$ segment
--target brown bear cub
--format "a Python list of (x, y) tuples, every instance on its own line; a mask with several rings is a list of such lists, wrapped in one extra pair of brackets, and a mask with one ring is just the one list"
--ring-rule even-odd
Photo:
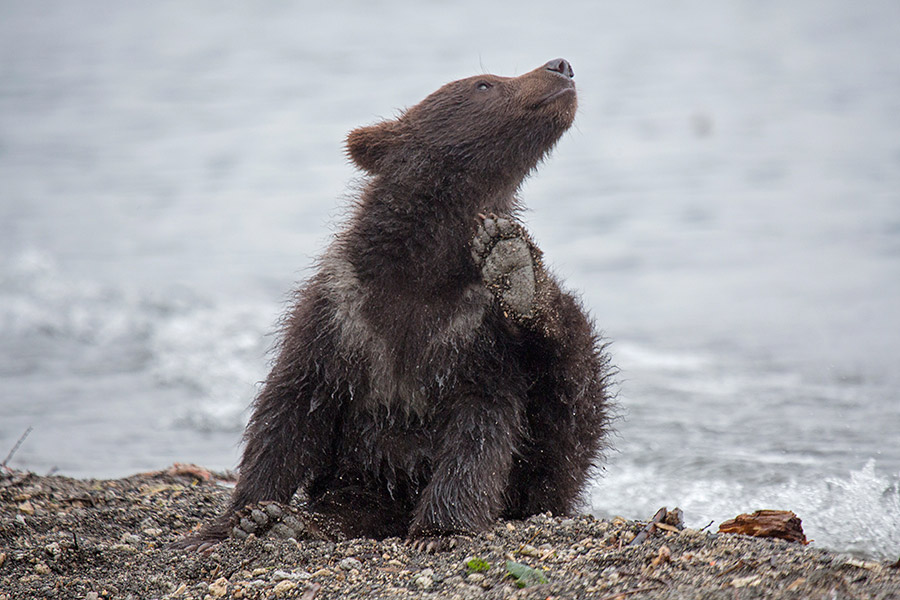
[[(406, 537), (430, 542), (450, 534), (482, 531), (500, 518), (521, 518), (547, 511), (560, 516), (575, 510), (603, 446), (609, 423), (609, 362), (601, 340), (576, 299), (563, 290), (541, 262), (541, 254), (516, 218), (519, 186), (573, 122), (577, 104), (572, 67), (559, 58), (516, 78), (483, 75), (449, 83), (397, 118), (351, 132), (346, 145), (349, 157), (369, 175), (350, 219), (320, 260), (316, 274), (297, 291), (295, 306), (285, 320), (277, 359), (254, 405), (236, 487), (226, 513), (177, 546), (204, 549), (219, 540), (272, 528), (296, 537), (321, 539)], [(306, 499), (300, 509), (286, 507), (298, 489)]]

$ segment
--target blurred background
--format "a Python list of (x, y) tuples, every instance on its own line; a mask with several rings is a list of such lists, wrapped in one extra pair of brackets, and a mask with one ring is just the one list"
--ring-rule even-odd
[(579, 91), (580, 115), (551, 158), (523, 188), (527, 222), (554, 269), (582, 299), (610, 340), (620, 375), (616, 447), (590, 494), (595, 515), (648, 519), (660, 506), (680, 506), (694, 528), (760, 508), (794, 509), (817, 545), (892, 559), (900, 553), (900, 8), (894, 0), (713, 1), (567, 2), (261, 2), (245, 5), (216, 2), (58, 2), (0, 2), (0, 460), (29, 426), (35, 427), (9, 465), (82, 477), (115, 477), (187, 461), (218, 469), (235, 467), (248, 406), (267, 371), (267, 350), (292, 288), (304, 278), (342, 219), (358, 175), (343, 156), (343, 138), (351, 128), (394, 116), (447, 81), (483, 72), (518, 75), (560, 56), (572, 62)]

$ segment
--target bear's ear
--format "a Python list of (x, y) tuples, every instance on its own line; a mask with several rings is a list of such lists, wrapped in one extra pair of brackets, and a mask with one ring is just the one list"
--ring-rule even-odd
[(374, 125), (355, 129), (348, 135), (346, 146), (348, 155), (358, 166), (371, 174), (377, 174), (385, 158), (395, 146), (399, 145), (400, 141), (398, 121), (385, 121)]

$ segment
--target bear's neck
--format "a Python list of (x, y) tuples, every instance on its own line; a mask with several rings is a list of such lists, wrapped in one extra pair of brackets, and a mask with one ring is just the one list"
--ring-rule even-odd
[(345, 247), (361, 281), (379, 280), (393, 286), (407, 288), (417, 294), (451, 295), (479, 278), (471, 258), (471, 241), (474, 235), (479, 213), (514, 214), (517, 209), (514, 188), (486, 192), (464, 181), (455, 181), (429, 187), (402, 187), (392, 182), (376, 179), (365, 190), (345, 236)]

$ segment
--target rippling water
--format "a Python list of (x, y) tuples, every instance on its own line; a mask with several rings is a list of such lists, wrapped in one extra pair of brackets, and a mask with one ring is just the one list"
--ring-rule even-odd
[(621, 373), (616, 448), (591, 496), (597, 514), (648, 518), (658, 507), (680, 505), (694, 527), (759, 508), (794, 509), (817, 544), (886, 558), (900, 551), (900, 145), (900, 6), (892, 2), (746, 2), (541, 3), (494, 6), (483, 3), (360, 3), (354, 8), (264, 3), (234, 9), (217, 4), (0, 3), (0, 454), (31, 424), (35, 429), (12, 460), (13, 466), (83, 476), (117, 476), (188, 460), (223, 469), (235, 465), (247, 406), (266, 371), (266, 349), (290, 288), (303, 277), (341, 219), (355, 174), (342, 155), (342, 139), (350, 128), (396, 114), (448, 80), (483, 71), (517, 75), (560, 55), (573, 62), (580, 95), (579, 117), (550, 160), (524, 188), (529, 224), (553, 266), (582, 297), (610, 339)]

